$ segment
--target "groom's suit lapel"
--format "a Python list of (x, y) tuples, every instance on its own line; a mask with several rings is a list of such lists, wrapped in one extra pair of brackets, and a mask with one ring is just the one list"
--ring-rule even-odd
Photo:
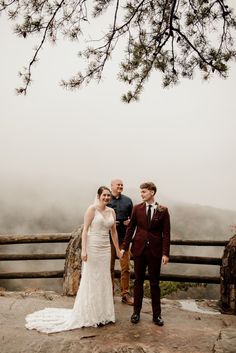
[(154, 218), (156, 222), (159, 217), (159, 211), (155, 208), (152, 215), (150, 224), (148, 226), (147, 215), (147, 211), (146, 204), (145, 202), (141, 205), (141, 209), (140, 207), (143, 216), (143, 220), (145, 221), (147, 229), (149, 229), (151, 226), (154, 220)]
[(146, 205), (145, 201), (141, 206), (141, 210), (143, 219), (146, 224), (146, 227), (149, 228), (147, 220)]

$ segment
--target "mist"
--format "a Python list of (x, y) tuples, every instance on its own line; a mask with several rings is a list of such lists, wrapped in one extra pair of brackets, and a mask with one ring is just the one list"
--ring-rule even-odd
[[(158, 73), (153, 74), (146, 86), (139, 102), (127, 105), (121, 102), (120, 97), (128, 87), (117, 80), (116, 72), (121, 54), (118, 45), (117, 54), (104, 71), (104, 77), (99, 85), (93, 83), (89, 86), (73, 92), (62, 89), (58, 84), (61, 78), (66, 78), (83, 66), (76, 55), (80, 47), (79, 43), (72, 43), (60, 39), (55, 46), (46, 45), (33, 72), (33, 81), (26, 96), (16, 96), (14, 90), (19, 84), (18, 71), (26, 64), (32, 54), (32, 49), (37, 41), (37, 36), (24, 40), (15, 36), (10, 22), (3, 16), (0, 23), (1, 67), (1, 97), (0, 138), (1, 144), (0, 155), (1, 171), (0, 175), (1, 197), (13, 206), (32, 200), (34, 209), (43, 208), (49, 204), (57, 209), (57, 204), (76, 212), (80, 203), (85, 208), (93, 199), (99, 185), (110, 185), (110, 180), (118, 177), (123, 179), (126, 192), (139, 201), (139, 186), (142, 181), (151, 180), (157, 184), (160, 202), (172, 201), (204, 205), (236, 211), (236, 166), (234, 162), (236, 158), (235, 138), (236, 124), (235, 114), (236, 104), (234, 90), (236, 75), (236, 64), (232, 63), (228, 79), (223, 80), (216, 76), (208, 82), (203, 82), (198, 74), (191, 80), (183, 80), (178, 86), (168, 89), (162, 88)], [(34, 195), (40, 205), (35, 206)]]
[[(83, 222), (83, 215), (88, 205), (92, 203), (96, 193), (94, 194), (95, 186), (85, 184), (82, 193), (82, 187), (74, 190), (71, 186), (63, 189), (55, 185), (51, 188), (40, 185), (40, 190), (26, 185), (21, 184), (10, 192), (6, 189), (1, 191), (0, 214), (0, 236), (4, 234), (33, 234), (61, 232), (69, 233), (78, 228)], [(171, 218), (172, 234), (172, 239), (184, 239), (227, 240), (233, 235), (230, 228), (236, 218), (236, 212), (195, 204), (177, 203), (161, 194), (158, 197), (158, 201), (168, 206)], [(54, 260), (52, 261), (1, 261), (0, 272), (64, 270), (64, 260)], [(0, 286), (11, 290), (34, 289), (54, 290), (58, 292), (62, 292), (62, 279), (22, 279), (20, 280), (0, 280)], [(20, 254), (27, 253), (65, 253), (67, 244), (35, 244), (1, 245), (1, 253), (16, 253)], [(219, 266), (191, 265), (174, 264), (170, 263), (161, 271), (168, 273), (203, 275), (219, 276)], [(223, 253), (223, 247), (211, 248), (207, 247), (177, 246), (171, 246), (171, 255), (188, 255), (221, 257)], [(124, 192), (132, 197), (134, 203), (140, 202), (138, 191), (131, 188)]]

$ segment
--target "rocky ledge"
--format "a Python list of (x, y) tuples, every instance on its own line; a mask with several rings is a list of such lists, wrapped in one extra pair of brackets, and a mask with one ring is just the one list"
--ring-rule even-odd
[(116, 323), (97, 328), (85, 328), (71, 331), (48, 335), (25, 329), (24, 324), (24, 319), (27, 314), (45, 307), (60, 307), (71, 308), (74, 300), (72, 297), (65, 297), (54, 292), (32, 291), (20, 292), (0, 292), (0, 321), (1, 353), (88, 353), (183, 353), (236, 353), (236, 316), (221, 314), (218, 310), (217, 301), (206, 300), (187, 302), (176, 300), (162, 299), (163, 318), (166, 322), (162, 328), (153, 324), (152, 319), (150, 301), (145, 298), (140, 323), (136, 325), (130, 324), (131, 307), (121, 303), (120, 298), (115, 297)]

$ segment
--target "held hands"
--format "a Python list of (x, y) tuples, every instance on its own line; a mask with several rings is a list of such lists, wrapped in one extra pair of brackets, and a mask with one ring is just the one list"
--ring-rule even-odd
[(119, 250), (119, 248), (116, 252), (117, 254), (117, 256), (120, 260), (122, 258), (125, 251), (126, 250)]
[(87, 255), (86, 251), (83, 251), (82, 249), (81, 256), (82, 261), (87, 261)]

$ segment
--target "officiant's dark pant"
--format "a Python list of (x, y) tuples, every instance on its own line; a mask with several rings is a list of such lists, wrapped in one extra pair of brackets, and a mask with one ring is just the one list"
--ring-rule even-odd
[(144, 286), (145, 274), (147, 268), (148, 270), (149, 278), (151, 294), (151, 301), (152, 305), (153, 317), (160, 316), (161, 312), (160, 297), (160, 290), (159, 283), (161, 263), (161, 258), (153, 256), (149, 248), (148, 245), (140, 256), (134, 257), (134, 270), (135, 274), (134, 291), (134, 313), (140, 313), (142, 307), (142, 303), (144, 292)]

